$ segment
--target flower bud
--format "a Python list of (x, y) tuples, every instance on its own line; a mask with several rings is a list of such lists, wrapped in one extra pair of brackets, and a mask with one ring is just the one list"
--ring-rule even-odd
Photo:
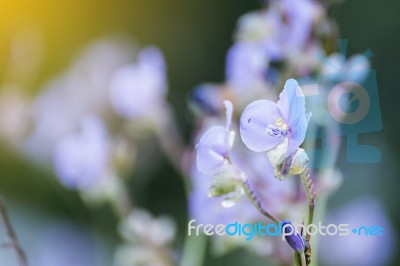
[(309, 163), (309, 159), (304, 149), (299, 148), (299, 149), (296, 150), (292, 157), (291, 164), (289, 168), (289, 175), (297, 175), (302, 173), (307, 167), (308, 161)]
[(285, 138), (283, 141), (272, 149), (267, 152), (267, 156), (269, 161), (274, 168), (276, 168), (280, 165), (282, 164), (282, 163), (285, 159), (287, 155), (288, 145), (288, 138)]
[(309, 159), (304, 149), (298, 148), (297, 150), (285, 159), (284, 159), (282, 163), (276, 167), (275, 168), (275, 176), (281, 180), (289, 176), (298, 175), (302, 173), (302, 172), (306, 170)]
[(244, 193), (243, 184), (244, 179), (239, 171), (233, 167), (231, 163), (226, 159), (223, 166), (218, 169), (218, 171), (213, 174), (211, 187), (209, 191), (209, 197), (219, 197), (224, 196), (224, 200), (221, 204), (225, 207), (230, 207), (234, 205), (241, 197)]
[(282, 234), (284, 235), (285, 239), (289, 245), (294, 251), (299, 252), (303, 252), (305, 249), (306, 245), (304, 240), (300, 234), (301, 233), (298, 233), (293, 225), (290, 221), (286, 220), (282, 222)]

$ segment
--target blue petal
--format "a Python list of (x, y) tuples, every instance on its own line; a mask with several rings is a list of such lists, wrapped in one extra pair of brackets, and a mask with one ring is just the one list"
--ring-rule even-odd
[(281, 116), (280, 115), (276, 104), (270, 101), (266, 100), (259, 100), (252, 103), (246, 107), (241, 116), (240, 121), (240, 131), (241, 137), (245, 145), (250, 149), (254, 151), (259, 152), (267, 151), (271, 149), (277, 145), (283, 140), (283, 136), (271, 136), (267, 133), (267, 129), (268, 125), (274, 125)]
[(197, 146), (197, 155), (196, 159), (198, 171), (204, 174), (211, 174), (220, 167), (223, 163), (229, 151), (229, 143), (228, 136), (229, 132), (224, 127), (220, 126), (215, 126), (207, 130), (201, 138)]
[(293, 126), (293, 129), (289, 139), (289, 143), (288, 147), (287, 154), (288, 155), (292, 154), (303, 142), (305, 138), (306, 133), (308, 126), (308, 122), (306, 116), (306, 114), (302, 114), (299, 118), (297, 122), (298, 123)]
[(286, 82), (283, 90), (280, 95), (279, 100), (277, 103), (278, 108), (285, 121), (289, 122), (289, 126), (296, 123), (300, 116), (305, 113), (305, 100), (304, 95), (296, 80), (292, 79), (286, 80)]
[(233, 112), (233, 106), (231, 102), (227, 100), (226, 100), (222, 103), (224, 103), (226, 110), (226, 129), (229, 131), (232, 120)]
[(280, 93), (280, 98), (277, 104), (279, 111), (283, 118), (288, 124), (291, 130), (291, 134), (289, 140), (288, 155), (295, 151), (301, 144), (304, 140), (308, 124), (306, 117), (305, 110), (305, 98), (303, 93), (296, 80), (290, 79), (286, 81), (283, 91)]

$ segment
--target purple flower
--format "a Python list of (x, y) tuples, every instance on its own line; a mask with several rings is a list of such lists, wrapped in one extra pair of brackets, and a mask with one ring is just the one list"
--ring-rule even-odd
[(70, 135), (61, 140), (55, 147), (54, 156), (54, 168), (62, 183), (67, 187), (73, 188), (80, 187), (92, 187), (96, 185), (103, 174), (105, 173), (107, 165), (107, 141), (105, 128), (101, 120), (94, 116), (88, 116), (83, 121), (81, 127), (81, 131)]
[(294, 54), (305, 49), (309, 42), (312, 25), (323, 12), (321, 5), (317, 1), (303, 0), (281, 0), (277, 1), (270, 1), (268, 10), (260, 12), (252, 12), (241, 17), (239, 21), (237, 37), (242, 41), (259, 43), (267, 50), (270, 60), (281, 60), (289, 57)]
[(234, 88), (245, 90), (250, 88), (255, 85), (265, 82), (269, 62), (268, 51), (260, 44), (248, 42), (236, 42), (230, 49), (227, 54), (226, 69), (227, 82)]
[(224, 101), (226, 109), (226, 113), (227, 119), (225, 127), (219, 126), (214, 126), (207, 130), (204, 134), (200, 139), (197, 145), (197, 158), (196, 156), (197, 167), (200, 172), (207, 175), (215, 173), (223, 164), (229, 153), (231, 147), (233, 143), (233, 136), (230, 132), (230, 126), (232, 118), (233, 108), (232, 103), (228, 101)]
[(318, 2), (309, 0), (283, 0), (278, 2), (282, 11), (283, 9), (283, 15), (287, 21), (287, 31), (285, 37), (287, 43), (289, 48), (293, 49), (297, 49), (302, 48), (307, 41), (308, 41), (313, 21), (322, 13), (322, 9)]
[(132, 49), (125, 45), (115, 40), (111, 40), (104, 39), (95, 42), (87, 47), (67, 70), (59, 76), (46, 82), (45, 86), (32, 102), (29, 107), (30, 116), (32, 117), (30, 132), (23, 144), (22, 148), (24, 153), (31, 159), (38, 163), (46, 165), (51, 162), (55, 145), (64, 137), (77, 127), (84, 116), (91, 113), (98, 113), (103, 114), (108, 111), (109, 107), (108, 87), (109, 81), (114, 71), (130, 61), (133, 53)]
[(157, 48), (151, 47), (142, 50), (139, 56), (138, 62), (135, 64), (128, 65), (116, 71), (111, 80), (110, 85), (110, 98), (112, 106), (118, 114), (124, 117), (131, 118), (146, 116), (155, 109), (159, 107), (162, 102), (167, 90), (166, 83), (165, 64), (164, 59), (160, 51)]
[(264, 152), (269, 151), (280, 144), (284, 145), (285, 154), (285, 158), (292, 154), (302, 143), (304, 140), (308, 124), (308, 120), (305, 111), (305, 101), (303, 93), (297, 82), (293, 79), (288, 79), (277, 103), (267, 100), (259, 100), (252, 103), (246, 107), (241, 116), (240, 121), (240, 129), (241, 137), (246, 146), (250, 149), (257, 152)]
[(225, 196), (222, 205), (225, 207), (232, 207), (241, 197), (244, 193), (243, 187), (244, 175), (230, 162), (229, 155), (230, 150), (233, 145), (234, 133), (229, 129), (231, 124), (233, 108), (232, 103), (228, 101), (223, 101), (227, 110), (226, 113), (227, 116), (226, 127), (218, 126), (214, 126), (207, 130), (201, 138), (197, 146), (197, 155), (196, 160), (198, 171), (201, 173), (212, 177), (212, 182), (211, 187), (208, 193), (210, 197), (216, 197)]
[(223, 107), (222, 103), (222, 99), (223, 95), (221, 92), (222, 90), (220, 85), (210, 83), (206, 83), (198, 86), (194, 88), (191, 92), (189, 97), (190, 99), (191, 108), (194, 109), (194, 112), (200, 112), (211, 116), (215, 116), (222, 112)]
[(305, 247), (305, 242), (301, 235), (296, 230), (292, 223), (286, 220), (282, 222), (282, 229), (285, 233), (285, 238), (289, 245), (292, 249), (298, 252), (300, 252), (304, 251)]

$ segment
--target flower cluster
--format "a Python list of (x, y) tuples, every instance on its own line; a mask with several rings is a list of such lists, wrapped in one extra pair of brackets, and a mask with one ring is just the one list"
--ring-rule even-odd
[[(124, 227), (122, 234), (126, 244), (118, 248), (115, 257), (117, 265), (173, 265), (168, 245), (174, 241), (173, 222), (153, 219), (147, 211), (132, 211), (134, 208), (126, 181), (126, 176), (134, 171), (137, 154), (153, 153), (160, 147), (142, 146), (159, 137), (162, 148), (168, 149), (167, 143), (170, 130), (167, 119), (173, 116), (166, 100), (167, 92), (166, 63), (160, 50), (152, 45), (137, 51), (132, 43), (116, 40), (101, 40), (94, 43), (81, 53), (69, 69), (46, 84), (39, 94), (32, 99), (23, 98), (22, 94), (8, 92), (1, 95), (0, 100), (7, 103), (15, 110), (15, 117), (7, 120), (0, 109), (0, 131), (3, 138), (7, 138), (25, 157), (53, 170), (60, 182), (65, 188), (78, 191), (84, 202), (91, 206), (109, 203)], [(142, 235), (137, 225), (146, 226), (151, 222), (155, 225), (150, 229), (156, 233), (170, 232), (161, 243), (156, 243), (159, 235)], [(140, 253), (149, 254), (153, 261), (143, 261), (136, 256)], [(91, 262), (87, 264), (82, 256), (82, 262), (76, 261), (75, 265), (95, 265)], [(136, 233), (135, 242), (129, 237)], [(30, 126), (20, 126), (21, 121)], [(53, 265), (61, 263), (49, 262)]]
[[(315, 162), (301, 146), (305, 142), (308, 147), (315, 147), (314, 139), (306, 137), (307, 131), (314, 135), (319, 128), (326, 128), (330, 135), (338, 135), (338, 125), (327, 121), (327, 105), (319, 99), (311, 99), (306, 103), (305, 91), (300, 84), (320, 84), (320, 95), (327, 95), (325, 90), (335, 82), (346, 80), (360, 82), (365, 78), (369, 67), (367, 56), (357, 55), (346, 61), (343, 55), (332, 54), (336, 35), (334, 22), (327, 16), (325, 8), (318, 1), (308, 0), (296, 1), (292, 0), (278, 1), (268, 1), (267, 8), (244, 15), (239, 19), (234, 43), (227, 52), (225, 69), (226, 77), (224, 84), (214, 84), (206, 83), (196, 88), (191, 95), (196, 114), (203, 122), (197, 132), (195, 168), (192, 172), (193, 190), (190, 203), (191, 215), (198, 220), (220, 222), (232, 221), (232, 217), (240, 217), (240, 220), (251, 223), (263, 216), (275, 221), (285, 219), (285, 223), (290, 224), (294, 220), (304, 220), (305, 213), (308, 212), (307, 224), (313, 223), (316, 189), (329, 195), (340, 183), (336, 170), (320, 172), (313, 180), (313, 171), (309, 169), (315, 167)], [(312, 256), (309, 234), (302, 235), (298, 234), (286, 240), (299, 257), (295, 262), (309, 264)], [(281, 262), (289, 261), (290, 254), (275, 245), (272, 240), (262, 239), (264, 247), (270, 245), (271, 249), (259, 253)], [(319, 160), (336, 159), (339, 142), (334, 140)], [(223, 126), (223, 110), (226, 110), (226, 127)], [(257, 245), (247, 244), (250, 249), (258, 251)], [(307, 110), (315, 111), (315, 119), (311, 117), (311, 112), (306, 111), (307, 104)], [(201, 209), (206, 209), (211, 218), (202, 213)], [(298, 176), (301, 182), (295, 180), (289, 176)], [(305, 187), (303, 191), (298, 188), (299, 183)], [(267, 195), (275, 193), (273, 199)], [(309, 206), (306, 212), (304, 206)], [(255, 205), (249, 210), (251, 204)]]

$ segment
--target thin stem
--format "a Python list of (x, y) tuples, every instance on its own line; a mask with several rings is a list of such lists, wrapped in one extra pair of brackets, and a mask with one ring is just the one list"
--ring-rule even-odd
[(301, 261), (301, 265), (302, 265), (306, 266), (307, 264), (306, 265), (306, 260), (304, 252), (303, 251), (300, 255)]
[(10, 246), (15, 250), (18, 257), (19, 263), (20, 266), (26, 266), (28, 265), (25, 253), (19, 243), (15, 232), (12, 226), (6, 209), (3, 200), (1, 196), (0, 197), (0, 215), (3, 222), (5, 226), (7, 234), (10, 240), (11, 241)]
[[(308, 201), (309, 209), (307, 226), (313, 223), (314, 212), (315, 204), (315, 197), (316, 195), (313, 183), (312, 182), (311, 175), (311, 171), (310, 169), (306, 169), (301, 175), (301, 179), (305, 190)], [(306, 241), (309, 242), (311, 237), (311, 235), (306, 232)]]
[(259, 212), (266, 217), (276, 223), (279, 223), (280, 220), (266, 210), (263, 206), (259, 198), (255, 192), (251, 187), (250, 183), (247, 181), (249, 180), (245, 180), (243, 183), (243, 187), (247, 196)]
[(181, 259), (180, 266), (200, 266), (204, 265), (204, 261), (206, 252), (207, 243), (207, 239), (205, 235), (193, 236), (191, 236), (187, 235), (185, 239), (185, 240), (182, 257)]
[(295, 265), (298, 266), (306, 266), (307, 264), (306, 265), (306, 260), (304, 252), (296, 252), (294, 253), (294, 257)]

